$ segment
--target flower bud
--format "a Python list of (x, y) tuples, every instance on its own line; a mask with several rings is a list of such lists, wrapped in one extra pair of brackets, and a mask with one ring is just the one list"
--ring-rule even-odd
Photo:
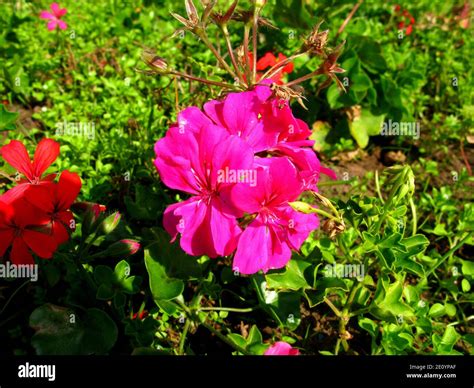
[(121, 215), (119, 212), (115, 212), (103, 220), (101, 224), (101, 231), (106, 234), (109, 234), (115, 230), (119, 223), (121, 219)]
[(105, 257), (105, 256), (118, 257), (127, 257), (133, 255), (138, 252), (141, 247), (140, 243), (138, 241), (129, 239), (125, 239), (118, 241), (109, 246), (106, 250), (101, 253), (100, 256)]
[(153, 72), (161, 74), (165, 74), (169, 73), (169, 69), (168, 64), (165, 59), (160, 57), (156, 55), (153, 51), (147, 49), (142, 52), (142, 57), (141, 57), (143, 61)]

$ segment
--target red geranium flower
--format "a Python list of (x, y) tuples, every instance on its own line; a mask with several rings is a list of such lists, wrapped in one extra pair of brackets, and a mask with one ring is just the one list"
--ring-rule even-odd
[(6, 193), (7, 200), (12, 201), (18, 198), (27, 190), (33, 188), (40, 190), (35, 190), (35, 197), (38, 201), (47, 198), (48, 192), (47, 188), (55, 178), (56, 174), (51, 174), (45, 177), (42, 176), (48, 168), (58, 157), (60, 148), (59, 143), (51, 139), (42, 139), (38, 145), (32, 162), (25, 146), (19, 141), (13, 140), (8, 144), (0, 148), (0, 152), (5, 161), (24, 175), (27, 179), (20, 179), (18, 185)]
[[(264, 56), (257, 61), (256, 67), (257, 71), (263, 71), (274, 66), (279, 63), (287, 59), (286, 55), (279, 53), (277, 58), (272, 52), (267, 52)], [(294, 69), (294, 63), (289, 63), (279, 69), (277, 73), (273, 76), (271, 78), (274, 82), (281, 85), (283, 82), (283, 78), (284, 74), (290, 74)], [(250, 62), (253, 65), (253, 54), (249, 52)], [(257, 78), (260, 79), (263, 74), (259, 73)]]
[(75, 172), (74, 174), (66, 170), (61, 173), (58, 183), (50, 186), (47, 198), (37, 202), (33, 196), (34, 191), (28, 191), (26, 194), (27, 199), (36, 206), (40, 208), (49, 216), (52, 226), (52, 235), (58, 245), (66, 242), (69, 238), (69, 231), (76, 229), (73, 222), (74, 218), (72, 213), (69, 209), (79, 194), (82, 185), (80, 177)]
[(22, 198), (10, 202), (5, 200), (4, 196), (0, 196), (0, 256), (4, 256), (7, 249), (11, 246), (10, 260), (14, 264), (35, 264), (31, 251), (38, 255), (39, 257), (47, 259), (51, 258), (57, 247), (57, 245), (52, 236), (47, 233), (47, 225), (51, 222), (48, 215)]

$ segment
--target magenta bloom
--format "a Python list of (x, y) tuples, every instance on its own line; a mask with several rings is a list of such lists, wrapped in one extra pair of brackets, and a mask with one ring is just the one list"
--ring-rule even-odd
[(306, 123), (294, 117), (287, 100), (274, 98), (269, 85), (262, 85), (251, 91), (228, 94), (224, 100), (220, 101), (213, 100), (205, 104), (204, 109), (209, 118), (215, 123), (227, 129), (230, 133), (245, 139), (256, 153), (265, 151), (271, 155), (288, 157), (297, 169), (304, 189), (317, 191), (316, 183), (318, 183), (321, 172), (336, 180), (335, 172), (322, 166), (312, 148), (314, 141), (307, 138), (312, 134)]
[(67, 23), (60, 19), (68, 12), (65, 8), (61, 9), (57, 3), (52, 3), (50, 7), (52, 12), (43, 11), (39, 14), (41, 19), (49, 20), (47, 26), (48, 30), (51, 31), (55, 30), (58, 27), (64, 31), (67, 27)]
[(269, 348), (265, 351), (264, 355), (277, 356), (293, 356), (298, 355), (300, 354), (298, 349), (296, 349), (292, 348), (290, 344), (280, 341), (274, 344)]
[(218, 125), (228, 130), (230, 134), (236, 135), (246, 140), (255, 152), (265, 151), (277, 144), (278, 134), (278, 128), (274, 128), (270, 126), (266, 126), (261, 115), (264, 101), (268, 99), (272, 93), (269, 87), (265, 86), (261, 86), (252, 91), (234, 93), (229, 93), (223, 101), (213, 100), (205, 104), (204, 109), (207, 115)]
[(291, 250), (298, 250), (311, 232), (319, 226), (319, 220), (316, 215), (299, 213), (292, 209), (288, 202), (295, 201), (304, 189), (298, 177), (297, 169), (287, 158), (279, 157), (257, 159), (255, 163), (257, 170), (257, 185), (253, 187), (248, 184), (239, 184), (232, 189), (231, 198), (235, 206), (254, 218), (240, 236), (233, 264), (234, 269), (244, 274), (252, 274), (262, 270), (266, 272), (270, 269), (283, 268), (291, 258)]
[(215, 125), (197, 108), (189, 108), (178, 114), (178, 123), (170, 128), (165, 137), (157, 142), (155, 146), (156, 159), (155, 164), (162, 180), (168, 187), (191, 194), (191, 198), (168, 207), (164, 214), (164, 227), (175, 239), (178, 233), (181, 233), (180, 245), (185, 252), (192, 255), (207, 255), (211, 257), (230, 255), (235, 249), (241, 230), (236, 219), (244, 214), (230, 203), (230, 189), (236, 185), (236, 179), (222, 179), (230, 176), (221, 173), (227, 171), (250, 171), (253, 166), (253, 151), (240, 137), (230, 135), (225, 129)]

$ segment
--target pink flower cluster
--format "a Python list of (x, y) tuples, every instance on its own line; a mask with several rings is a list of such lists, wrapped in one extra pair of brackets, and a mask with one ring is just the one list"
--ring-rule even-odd
[(170, 127), (165, 137), (155, 144), (156, 159), (155, 164), (163, 182), (170, 188), (190, 194), (190, 199), (169, 206), (164, 213), (164, 227), (174, 239), (181, 234), (180, 244), (183, 250), (192, 256), (207, 255), (212, 258), (230, 255), (235, 252), (233, 268), (244, 275), (284, 267), (291, 257), (291, 250), (298, 250), (310, 233), (319, 226), (317, 215), (297, 213), (288, 203), (294, 201), (306, 190), (317, 190), (317, 185), (321, 172), (335, 178), (333, 171), (323, 167), (312, 149), (313, 141), (307, 139), (311, 132), (304, 122), (294, 117), (288, 102), (274, 97), (269, 85), (261, 85), (250, 91), (229, 94), (221, 101), (214, 100), (205, 104), (203, 111), (196, 107), (190, 107), (179, 113), (177, 123)]

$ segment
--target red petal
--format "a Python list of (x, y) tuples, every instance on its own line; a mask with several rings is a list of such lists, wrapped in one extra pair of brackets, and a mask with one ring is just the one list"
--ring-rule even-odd
[(11, 262), (16, 265), (20, 265), (24, 264), (31, 265), (35, 263), (33, 257), (24, 241), (20, 238), (15, 238), (12, 249), (10, 257)]
[(31, 204), (46, 213), (50, 213), (54, 212), (55, 206), (54, 200), (54, 196), (56, 185), (49, 183), (50, 184), (29, 185), (29, 189), (25, 191), (25, 199)]
[(41, 176), (51, 164), (55, 161), (58, 156), (60, 151), (60, 147), (59, 143), (51, 139), (46, 138), (40, 141), (35, 152), (33, 162), (33, 171), (35, 177), (41, 177)]
[(57, 245), (52, 236), (30, 230), (23, 230), (23, 239), (28, 246), (40, 257), (43, 258), (48, 259), (52, 257), (57, 248)]
[(68, 230), (63, 223), (58, 221), (54, 221), (53, 224), (53, 229), (52, 236), (57, 245), (60, 245), (69, 240), (69, 236)]
[(0, 257), (4, 256), (5, 253), (7, 249), (11, 244), (14, 236), (14, 232), (13, 229), (7, 229), (1, 230), (0, 228)]
[(27, 226), (36, 226), (45, 225), (50, 222), (50, 217), (44, 211), (28, 202), (27, 200), (22, 198), (22, 199), (16, 201), (13, 205), (15, 212), (15, 224), (23, 228)]
[(407, 36), (411, 34), (412, 32), (412, 25), (409, 25), (406, 30), (406, 34)]
[(56, 196), (58, 203), (58, 210), (67, 210), (72, 204), (76, 199), (81, 189), (82, 184), (79, 175), (75, 173), (72, 173), (65, 169), (61, 174), (56, 190)]
[(257, 65), (257, 70), (261, 71), (276, 64), (277, 60), (275, 56), (271, 52), (267, 52), (262, 58), (258, 60)]
[(31, 180), (35, 178), (34, 177), (33, 168), (26, 147), (20, 142), (16, 140), (12, 140), (8, 145), (3, 146), (0, 150), (3, 157), (8, 163)]
[(9, 203), (5, 202), (2, 197), (1, 195), (0, 200), (0, 228), (5, 227), (10, 224), (12, 220), (14, 217), (15, 211), (13, 206)]

